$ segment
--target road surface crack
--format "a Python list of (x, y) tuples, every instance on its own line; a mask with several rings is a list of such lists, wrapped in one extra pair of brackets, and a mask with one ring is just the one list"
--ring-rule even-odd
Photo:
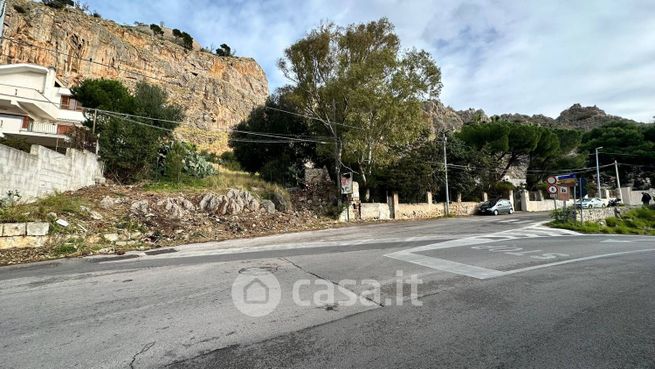
[(378, 302), (367, 296), (362, 294), (358, 294), (358, 293), (342, 285), (335, 281), (325, 277), (319, 275), (315, 273), (305, 269), (299, 265), (295, 263), (289, 259), (282, 257), (279, 259), (287, 262), (294, 266), (300, 270), (317, 278), (328, 281), (336, 286), (344, 289), (351, 292), (356, 295), (369, 301), (380, 307), (385, 307), (384, 303)]
[(143, 346), (143, 348), (133, 356), (131, 361), (129, 365), (130, 369), (134, 369), (134, 364), (138, 356), (146, 352), (152, 348), (155, 344), (157, 342), (151, 342)]

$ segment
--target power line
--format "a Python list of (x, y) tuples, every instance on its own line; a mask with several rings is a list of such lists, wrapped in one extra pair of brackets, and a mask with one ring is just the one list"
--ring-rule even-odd
[[(315, 117), (310, 116), (281, 109), (267, 106), (264, 106), (265, 109), (277, 111), (287, 113), (295, 116), (302, 117), (308, 119), (319, 121), (325, 124), (329, 124), (325, 120)], [(333, 122), (329, 122), (336, 125), (348, 127), (350, 128), (363, 130), (363, 128), (357, 126), (345, 124), (346, 123)]]
[[(293, 143), (306, 142), (323, 144), (327, 144), (327, 142), (283, 136), (279, 136), (270, 134), (246, 131), (239, 131), (235, 130), (234, 132), (238, 132), (262, 137), (277, 138), (277, 140), (253, 140), (234, 138), (229, 139), (235, 142), (267, 143)], [(173, 132), (173, 129), (152, 125), (128, 118), (131, 114), (111, 113), (104, 111), (101, 114), (136, 124), (171, 132)], [(167, 120), (161, 120), (172, 123), (176, 123), (175, 121)], [(155, 118), (149, 118), (147, 119), (158, 120)]]
[[(291, 142), (309, 142), (314, 143), (327, 144), (327, 142), (319, 140), (320, 136), (316, 139), (308, 138), (304, 138), (297, 136), (291, 136), (264, 132), (248, 131), (231, 129), (227, 129), (223, 132), (230, 133), (239, 133), (249, 135), (272, 138), (277, 138), (287, 140)], [(161, 119), (130, 114), (91, 108), (87, 110), (94, 110), (102, 114), (134, 123), (150, 126), (150, 125), (144, 124), (133, 119), (129, 119), (128, 117), (132, 117), (136, 119), (144, 119), (182, 125), (190, 125), (190, 124), (180, 121)], [(161, 127), (153, 126), (154, 127), (161, 128), (172, 132), (173, 130)]]

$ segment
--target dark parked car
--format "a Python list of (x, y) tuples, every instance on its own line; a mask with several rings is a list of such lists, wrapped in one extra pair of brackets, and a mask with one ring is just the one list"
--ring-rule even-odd
[(499, 215), (500, 214), (512, 214), (514, 211), (512, 203), (506, 199), (497, 199), (495, 200), (487, 201), (480, 206), (480, 213), (485, 214)]

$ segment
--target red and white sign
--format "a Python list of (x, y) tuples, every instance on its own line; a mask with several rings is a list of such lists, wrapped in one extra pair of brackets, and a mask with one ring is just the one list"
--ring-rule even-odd
[(557, 194), (558, 192), (558, 187), (554, 185), (550, 185), (547, 190), (549, 194)]
[(551, 176), (547, 178), (546, 181), (547, 184), (552, 186), (553, 185), (557, 184), (557, 182), (558, 180), (556, 176)]

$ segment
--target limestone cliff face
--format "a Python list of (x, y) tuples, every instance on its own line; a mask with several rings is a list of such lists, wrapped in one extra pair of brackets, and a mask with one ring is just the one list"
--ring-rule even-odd
[(1, 47), (0, 63), (33, 63), (57, 69), (58, 78), (71, 87), (85, 78), (106, 78), (117, 79), (130, 86), (142, 80), (161, 86), (169, 93), (169, 100), (186, 108), (186, 125), (178, 133), (205, 148), (209, 148), (220, 135), (215, 133), (235, 125), (248, 116), (253, 108), (264, 103), (268, 95), (268, 85), (264, 70), (251, 58), (220, 57), (198, 49), (189, 51), (172, 41), (168, 33), (162, 37), (153, 35), (147, 27), (132, 27), (90, 16), (80, 10), (72, 8), (55, 10), (30, 0), (8, 0), (4, 34)]
[[(588, 131), (601, 126), (604, 124), (615, 121), (637, 123), (635, 121), (617, 116), (609, 115), (599, 108), (595, 106), (591, 107), (584, 107), (579, 104), (575, 104), (563, 111), (556, 119), (540, 114), (530, 116), (523, 114), (502, 114), (498, 116), (499, 119), (522, 124), (532, 124), (545, 127), (556, 128), (575, 129)], [(424, 108), (431, 120), (435, 131), (450, 130), (459, 130), (465, 124), (472, 122), (486, 123), (492, 120), (481, 110), (472, 109), (457, 111), (448, 106), (444, 106), (440, 101), (431, 101), (426, 104)]]

